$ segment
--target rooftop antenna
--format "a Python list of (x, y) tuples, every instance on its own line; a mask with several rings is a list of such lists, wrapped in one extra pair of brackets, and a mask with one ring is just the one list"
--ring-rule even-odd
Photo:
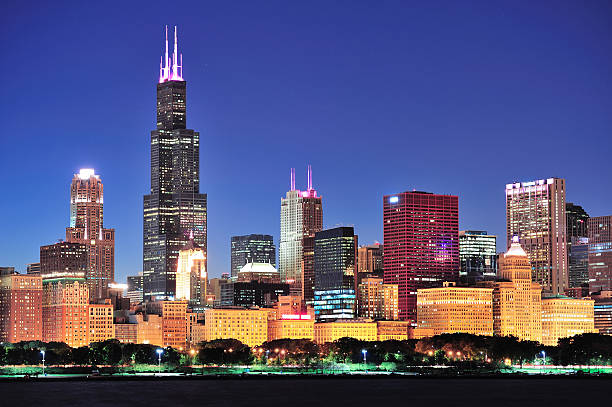
[(169, 68), (168, 57), (168, 45), (167, 24), (165, 27), (165, 58), (164, 77), (167, 79), (169, 77), (168, 72)]
[(174, 48), (172, 62), (173, 63), (172, 68), (172, 79), (174, 79), (178, 77), (178, 55), (177, 48), (178, 46), (177, 41), (178, 43), (177, 36), (177, 26), (175, 26), (174, 29)]
[(311, 165), (308, 165), (307, 170), (307, 176), (308, 180), (307, 189), (308, 191), (312, 190), (312, 170)]
[(290, 190), (293, 191), (295, 190), (295, 168), (291, 168), (290, 175)]

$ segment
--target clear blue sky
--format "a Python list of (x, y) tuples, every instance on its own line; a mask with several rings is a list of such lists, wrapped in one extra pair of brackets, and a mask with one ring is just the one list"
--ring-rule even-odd
[(460, 228), (483, 229), (499, 236), (498, 249), (505, 247), (504, 184), (555, 176), (567, 178), (567, 200), (583, 205), (591, 215), (612, 214), (612, 163), (612, 4), (606, 1), (412, 2), (406, 1), (210, 2), (126, 1), (116, 2), (11, 2), (2, 9), (2, 97), (0, 101), (0, 264), (24, 270), (26, 263), (38, 260), (39, 246), (64, 237), (69, 221), (69, 183), (80, 167), (94, 167), (105, 184), (105, 226), (116, 228), (116, 280), (142, 270), (142, 198), (149, 189), (149, 140), (155, 125), (155, 88), (165, 25), (178, 24), (188, 90), (188, 127), (201, 131), (201, 189), (209, 198), (209, 266), (213, 277), (229, 270), (229, 236), (252, 233), (272, 233), (278, 243), (280, 199), (289, 186), (289, 168), (296, 167), (298, 187), (306, 187), (306, 164), (313, 164), (314, 183), (324, 200), (324, 226), (354, 225), (362, 243), (382, 241), (382, 194), (414, 189), (460, 195)]

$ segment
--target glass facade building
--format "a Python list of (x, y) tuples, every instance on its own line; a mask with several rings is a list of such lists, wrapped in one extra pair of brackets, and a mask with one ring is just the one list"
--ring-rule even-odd
[(495, 280), (497, 273), (496, 235), (488, 235), (486, 231), (460, 231), (459, 236), (460, 278), (464, 282), (469, 283), (473, 283), (485, 280)]
[(268, 263), (276, 268), (276, 248), (271, 235), (257, 234), (249, 234), (251, 235), (237, 236), (231, 236), (231, 276), (236, 277), (243, 266), (249, 263)]
[(588, 244), (588, 223), (589, 215), (581, 206), (567, 202), (566, 207), (567, 247), (568, 259), (569, 287), (574, 288), (588, 285), (588, 249), (586, 245)]
[(314, 306), (316, 320), (323, 321), (350, 318), (354, 318), (356, 314), (356, 290), (355, 279), (357, 252), (357, 238), (352, 227), (339, 227), (316, 232), (314, 242)]
[(612, 215), (608, 216), (594, 217), (589, 219), (588, 231), (589, 235), (588, 240), (588, 256), (589, 290), (592, 293), (612, 290)]

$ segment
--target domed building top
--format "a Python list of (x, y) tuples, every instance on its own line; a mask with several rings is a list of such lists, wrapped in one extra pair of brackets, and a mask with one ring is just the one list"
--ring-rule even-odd
[(248, 263), (241, 268), (239, 272), (237, 277), (237, 281), (242, 282), (257, 281), (261, 282), (274, 283), (280, 283), (280, 274), (275, 267), (268, 263)]
[(269, 263), (248, 263), (242, 267), (239, 272), (241, 273), (245, 272), (260, 273), (278, 273), (277, 269)]
[(512, 242), (511, 246), (508, 250), (504, 255), (504, 257), (513, 256), (527, 257), (526, 253), (519, 242), (518, 236), (514, 236), (512, 240)]

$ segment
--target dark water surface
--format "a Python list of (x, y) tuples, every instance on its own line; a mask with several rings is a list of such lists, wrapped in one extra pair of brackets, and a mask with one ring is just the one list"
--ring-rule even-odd
[(394, 378), (343, 378), (339, 377), (291, 378), (153, 378), (144, 380), (126, 379), (89, 379), (65, 381), (0, 381), (0, 406), (85, 406), (89, 407), (108, 406), (154, 407), (159, 406), (256, 406), (263, 405), (271, 407), (317, 406), (359, 406), (364, 405), (373, 407), (400, 406), (446, 406), (450, 407), (471, 406), (560, 406), (573, 404), (578, 406), (594, 403), (609, 403), (612, 396), (612, 380), (604, 378), (426, 378), (416, 377)]

